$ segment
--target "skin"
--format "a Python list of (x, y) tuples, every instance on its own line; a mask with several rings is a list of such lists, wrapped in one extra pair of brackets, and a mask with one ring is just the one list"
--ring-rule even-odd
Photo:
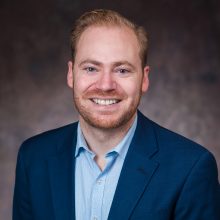
[(142, 69), (141, 60), (139, 54), (140, 48), (136, 37), (133, 31), (126, 27), (113, 27), (93, 26), (86, 29), (81, 35), (76, 48), (76, 55), (74, 60), (68, 62), (68, 66), (67, 83), (69, 87), (73, 89), (74, 104), (79, 112), (79, 120), (81, 124), (82, 131), (89, 147), (96, 155), (95, 159), (98, 166), (103, 170), (105, 166), (105, 154), (119, 143), (125, 135), (131, 126), (137, 113), (137, 108), (142, 94), (147, 91), (149, 83), (148, 77), (149, 71), (149, 65)]

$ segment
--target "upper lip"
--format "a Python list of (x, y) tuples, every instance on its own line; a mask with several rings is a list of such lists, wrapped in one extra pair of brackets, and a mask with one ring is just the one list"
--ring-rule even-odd
[(98, 99), (119, 99), (121, 98), (114, 96), (116, 97), (110, 96), (93, 96), (89, 98), (93, 99), (95, 98)]
[(115, 100), (119, 101), (123, 99), (116, 97), (92, 97), (88, 99), (92, 100), (96, 99), (103, 100)]

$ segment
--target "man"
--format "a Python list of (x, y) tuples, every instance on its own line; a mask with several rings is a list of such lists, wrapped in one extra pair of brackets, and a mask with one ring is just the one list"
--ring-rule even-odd
[(114, 11), (104, 10), (96, 10), (85, 14), (79, 18), (72, 32), (71, 40), (72, 52), (72, 60), (68, 62), (67, 84), (73, 91), (74, 102), (79, 114), (79, 122), (38, 135), (29, 139), (22, 144), (18, 156), (14, 197), (13, 220), (27, 220), (31, 219), (42, 220), (54, 219), (59, 220), (74, 219), (78, 220), (101, 219), (119, 220), (134, 219), (161, 220), (220, 220), (220, 190), (215, 159), (206, 149), (183, 137), (161, 127), (144, 116), (137, 109), (142, 94), (148, 90), (148, 78), (149, 68), (146, 64), (147, 50), (147, 39), (145, 31), (140, 27), (135, 25)]

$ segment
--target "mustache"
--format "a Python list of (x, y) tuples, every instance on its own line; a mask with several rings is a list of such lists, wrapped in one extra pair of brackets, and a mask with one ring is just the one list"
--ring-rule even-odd
[(85, 98), (92, 97), (103, 97), (101, 98), (109, 97), (117, 99), (122, 99), (127, 97), (125, 93), (117, 91), (118, 90), (113, 90), (105, 91), (98, 89), (93, 89), (95, 90), (87, 91), (83, 94), (84, 99)]

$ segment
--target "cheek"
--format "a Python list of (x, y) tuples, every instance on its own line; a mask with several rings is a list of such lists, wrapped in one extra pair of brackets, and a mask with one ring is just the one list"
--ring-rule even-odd
[(80, 93), (88, 89), (91, 85), (92, 84), (89, 79), (82, 76), (81, 77), (77, 76), (76, 76), (74, 80), (74, 88), (75, 92), (79, 93), (80, 91)]
[(135, 97), (139, 95), (141, 89), (140, 84), (137, 80), (138, 79), (130, 79), (132, 80), (123, 81), (123, 83), (120, 83), (120, 86), (124, 91), (130, 98)]

